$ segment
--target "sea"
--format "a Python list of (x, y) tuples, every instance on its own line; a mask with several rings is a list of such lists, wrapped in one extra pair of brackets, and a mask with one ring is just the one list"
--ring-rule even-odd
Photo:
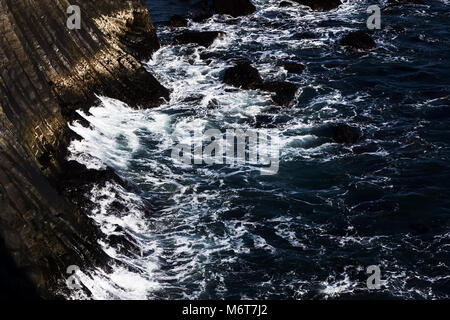
[[(381, 30), (368, 30), (368, 6), (386, 7), (388, 1), (346, 0), (338, 9), (327, 12), (315, 12), (304, 6), (281, 7), (277, 0), (253, 0), (257, 12), (245, 17), (215, 15), (203, 22), (189, 21), (186, 30), (225, 32), (209, 48), (175, 43), (175, 31), (164, 24), (173, 14), (190, 15), (194, 1), (150, 0), (147, 4), (162, 46), (143, 66), (171, 91), (171, 98), (155, 109), (132, 109), (124, 102), (104, 96), (86, 112), (78, 111), (91, 125), (87, 128), (76, 121), (69, 126), (84, 139), (70, 144), (68, 158), (92, 168), (111, 168), (136, 188), (128, 189), (113, 182), (93, 186), (87, 197), (96, 205), (88, 212), (105, 236), (97, 240), (114, 262), (109, 271), (94, 267), (81, 271), (81, 281), (88, 290), (76, 290), (67, 298), (116, 299), (424, 299), (450, 299), (450, 0), (430, 0), (424, 5), (406, 5), (381, 11)], [(272, 133), (279, 149), (279, 169), (275, 174), (263, 175), (259, 166), (247, 163), (187, 165), (173, 159), (174, 136), (176, 132), (204, 132), (209, 129), (264, 130)], [(281, 107), (274, 103), (269, 92), (231, 87), (223, 83), (224, 73), (237, 60), (249, 60), (265, 81), (287, 81), (299, 86), (293, 105)], [(343, 48), (338, 44), (344, 35), (355, 30), (367, 30), (378, 45), (376, 49), (362, 52)], [(362, 137), (354, 144), (334, 143), (331, 127), (342, 123), (359, 128)], [(303, 74), (290, 73), (282, 66), (289, 61), (305, 65)], [(370, 285), (372, 270), (377, 270), (379, 281), (375, 288)], [(117, 238), (132, 243), (131, 249)]]

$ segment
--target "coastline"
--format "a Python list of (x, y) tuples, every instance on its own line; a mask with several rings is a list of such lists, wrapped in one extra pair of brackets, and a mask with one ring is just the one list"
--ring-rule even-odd
[(170, 94), (152, 75), (144, 70), (138, 59), (148, 58), (159, 46), (155, 31), (143, 1), (84, 1), (79, 3), (82, 13), (83, 29), (70, 31), (66, 27), (67, 14), (64, 0), (54, 0), (32, 6), (29, 1), (3, 1), (0, 6), (1, 33), (0, 60), (1, 69), (0, 86), (0, 222), (0, 236), (18, 274), (27, 282), (31, 283), (23, 294), (34, 296), (31, 291), (35, 290), (39, 296), (46, 298), (55, 297), (55, 289), (70, 265), (89, 265), (106, 266), (108, 258), (96, 242), (97, 229), (86, 215), (61, 192), (64, 187), (64, 177), (75, 168), (65, 160), (68, 143), (77, 136), (68, 128), (68, 123), (77, 117), (75, 110), (88, 107), (97, 101), (95, 94), (100, 93), (123, 99), (132, 106), (156, 106)]

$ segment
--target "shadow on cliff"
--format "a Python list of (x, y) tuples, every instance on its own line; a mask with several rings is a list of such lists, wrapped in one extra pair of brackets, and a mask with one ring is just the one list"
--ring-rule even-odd
[(32, 282), (27, 277), (25, 273), (16, 266), (16, 264), (6, 248), (4, 242), (1, 238), (0, 241), (0, 300), (41, 300), (40, 296), (38, 295)]

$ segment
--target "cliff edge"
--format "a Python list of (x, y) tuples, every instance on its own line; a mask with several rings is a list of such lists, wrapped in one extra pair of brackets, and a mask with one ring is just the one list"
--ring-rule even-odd
[[(0, 0), (0, 260), (0, 285), (7, 282), (14, 287), (12, 275), (20, 279), (16, 293), (21, 296), (25, 292), (46, 298), (55, 297), (55, 289), (59, 281), (67, 276), (66, 271), (69, 265), (105, 265), (108, 259), (97, 244), (96, 229), (80, 210), (59, 192), (59, 178), (65, 171), (65, 154), (69, 143), (74, 136), (66, 123), (76, 117), (75, 110), (89, 107), (95, 100), (95, 94), (99, 93), (118, 98), (136, 107), (154, 107), (169, 97), (169, 92), (150, 74), (143, 69), (140, 60), (148, 57), (160, 47), (143, 0), (82, 0), (69, 2), (65, 0)], [(81, 30), (69, 30), (66, 24), (68, 16), (67, 9), (70, 5), (78, 5), (81, 9)], [(9, 265), (3, 265), (6, 258)]]

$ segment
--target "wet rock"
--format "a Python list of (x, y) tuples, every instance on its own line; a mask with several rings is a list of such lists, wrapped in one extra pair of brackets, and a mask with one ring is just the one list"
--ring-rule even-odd
[(176, 42), (183, 44), (187, 44), (192, 43), (196, 44), (200, 46), (208, 47), (213, 44), (214, 41), (219, 37), (224, 35), (225, 33), (224, 32), (214, 31), (207, 31), (203, 32), (199, 31), (186, 31), (176, 36), (175, 37)]
[(388, 0), (388, 6), (392, 7), (395, 6), (399, 6), (409, 4), (413, 4), (424, 5), (426, 4), (424, 0)]
[(183, 99), (183, 102), (188, 103), (200, 103), (205, 96), (202, 94), (193, 94)]
[(299, 73), (299, 74), (303, 72), (305, 68), (306, 67), (302, 64), (300, 63), (291, 62), (283, 64), (284, 69), (291, 73)]
[(171, 28), (177, 28), (186, 27), (188, 26), (188, 22), (187, 19), (179, 15), (175, 15), (171, 17), (171, 19), (167, 22), (167, 26)]
[(250, 0), (214, 0), (214, 8), (217, 14), (226, 14), (230, 15), (234, 17), (243, 16), (251, 14), (255, 12), (256, 8)]
[(288, 1), (281, 1), (279, 5), (281, 7), (289, 7), (293, 6), (293, 3)]
[(416, 234), (425, 234), (429, 232), (430, 230), (430, 228), (424, 224), (422, 223), (412, 223), (411, 222), (410, 227), (414, 232)]
[(341, 45), (342, 46), (347, 47), (358, 50), (368, 50), (376, 48), (376, 43), (368, 33), (364, 31), (354, 31), (344, 36), (340, 43)]
[(220, 104), (218, 100), (214, 98), (212, 99), (208, 102), (207, 107), (209, 109), (214, 109), (220, 107)]
[(361, 135), (360, 130), (356, 127), (351, 126), (344, 124), (338, 124), (332, 128), (333, 140), (338, 143), (355, 143), (360, 139)]
[(234, 66), (229, 68), (225, 71), (224, 78), (224, 83), (236, 87), (244, 89), (255, 89), (259, 86), (262, 85), (263, 81), (257, 69), (253, 67), (249, 61), (239, 61)]
[(127, 52), (139, 60), (149, 59), (153, 53), (160, 48), (160, 46), (156, 31), (152, 24), (147, 10), (134, 10), (132, 17), (127, 19), (125, 34), (119, 37), (126, 52)]
[(224, 83), (236, 87), (248, 90), (249, 89), (257, 89), (275, 93), (272, 98), (275, 103), (284, 106), (289, 106), (292, 102), (298, 89), (297, 85), (287, 82), (275, 81), (277, 82), (268, 82), (264, 83), (257, 69), (253, 67), (249, 61), (239, 61), (234, 66), (227, 69), (224, 75)]
[(263, 128), (271, 129), (276, 128), (276, 124), (274, 123), (275, 119), (276, 118), (272, 115), (267, 115), (261, 114), (263, 115), (256, 115), (254, 121), (253, 125), (258, 129)]
[(308, 6), (309, 7), (314, 10), (319, 11), (327, 11), (338, 8), (342, 3), (341, 0), (293, 0), (296, 2), (302, 5)]
[(88, 169), (85, 165), (81, 164), (76, 161), (68, 161), (62, 164), (62, 172), (58, 178), (59, 182), (58, 184), (61, 191), (69, 188), (81, 186), (88, 184), (93, 183), (103, 184), (108, 181), (113, 181), (120, 185), (125, 186), (127, 189), (128, 187), (127, 183), (121, 178), (117, 174), (112, 168), (108, 168), (99, 170), (93, 169)]
[(298, 32), (300, 33), (293, 34), (292, 39), (298, 40), (309, 39), (313, 39), (318, 37), (313, 33), (311, 32)]
[[(30, 283), (38, 295), (45, 298), (53, 298), (60, 292), (59, 281), (65, 277), (67, 266), (78, 265), (81, 269), (98, 267), (108, 271), (109, 258), (97, 243), (101, 233), (83, 211), (85, 200), (63, 189), (67, 187), (82, 190), (81, 179), (109, 179), (111, 175), (91, 172), (75, 177), (80, 171), (69, 172), (64, 164), (67, 147), (74, 135), (66, 124), (74, 115), (74, 110), (96, 103), (96, 94), (104, 93), (111, 97), (116, 97), (133, 106), (157, 106), (162, 102), (159, 98), (168, 98), (168, 91), (149, 73), (144, 69), (140, 61), (148, 58), (160, 46), (147, 10), (140, 0), (85, 0), (79, 2), (83, 17), (81, 30), (70, 31), (65, 24), (55, 18), (55, 8), (64, 8), (67, 3), (62, 0), (42, 1), (2, 1), (0, 7), (0, 34), (0, 63), (3, 75), (0, 80), (0, 238), (16, 269), (21, 271), (20, 277)], [(2, 267), (5, 261), (2, 254), (0, 258), (0, 269), (7, 270)]]
[(279, 81), (275, 82), (268, 82), (261, 85), (258, 87), (262, 90), (275, 93), (275, 95), (271, 98), (274, 102), (282, 106), (290, 106), (293, 102), (296, 94), (298, 90), (298, 86), (292, 83), (288, 82), (282, 82)]

